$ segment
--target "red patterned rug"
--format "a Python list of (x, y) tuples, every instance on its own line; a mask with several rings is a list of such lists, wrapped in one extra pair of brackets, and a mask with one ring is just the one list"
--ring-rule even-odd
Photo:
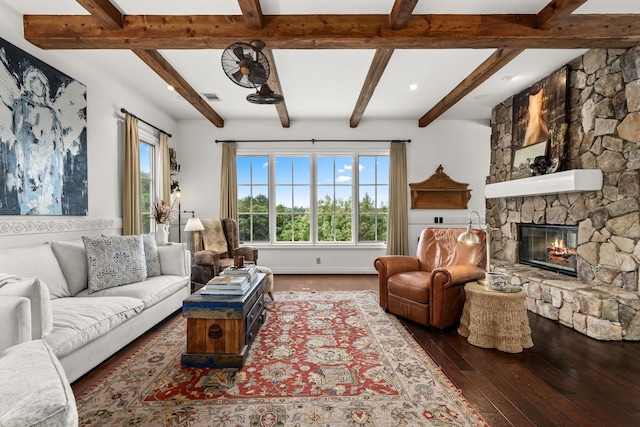
[(80, 425), (93, 426), (248, 426), (265, 427), (288, 426), (469, 426), (487, 425), (484, 421), (395, 318), (381, 310), (375, 292), (304, 293), (276, 293), (276, 301), (268, 305), (267, 320), (256, 337), (243, 370), (182, 368), (180, 358), (186, 347), (186, 320), (179, 319), (167, 325), (159, 335), (77, 399)]

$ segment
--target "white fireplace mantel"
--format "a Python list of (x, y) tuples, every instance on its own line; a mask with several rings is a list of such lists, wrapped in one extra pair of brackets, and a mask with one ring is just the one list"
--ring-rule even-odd
[(577, 169), (549, 174), (491, 184), (487, 184), (485, 188), (485, 197), (490, 198), (513, 197), (577, 192), (588, 191), (598, 191), (602, 189), (603, 179), (602, 171), (599, 169)]

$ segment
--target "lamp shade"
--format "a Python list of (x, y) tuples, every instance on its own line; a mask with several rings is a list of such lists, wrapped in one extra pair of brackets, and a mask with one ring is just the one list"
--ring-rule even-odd
[(195, 231), (201, 231), (205, 229), (199, 218), (189, 218), (186, 223), (184, 230), (184, 231), (188, 232)]
[(473, 225), (469, 224), (466, 231), (458, 236), (457, 241), (462, 242), (470, 244), (476, 244), (481, 243), (481, 239), (477, 234), (473, 232), (472, 226)]

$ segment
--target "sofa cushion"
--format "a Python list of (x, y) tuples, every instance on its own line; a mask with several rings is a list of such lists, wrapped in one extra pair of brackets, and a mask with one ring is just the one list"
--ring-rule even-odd
[(45, 244), (33, 247), (16, 248), (0, 250), (0, 272), (25, 277), (38, 277), (40, 281), (46, 285), (49, 291), (51, 299), (70, 296), (71, 294), (65, 278), (58, 262), (49, 244)]
[(175, 293), (180, 288), (187, 286), (189, 279), (177, 280), (175, 276), (162, 275), (162, 276), (151, 277), (144, 281), (125, 285), (99, 291), (89, 294), (86, 290), (79, 294), (78, 297), (86, 296), (90, 298), (106, 296), (122, 296), (134, 298), (142, 300), (147, 308), (163, 300), (167, 297)]
[(152, 277), (159, 276), (161, 273), (160, 261), (158, 253), (157, 245), (153, 234), (142, 234), (143, 239), (143, 243), (146, 265), (147, 273), (147, 277)]
[(143, 241), (141, 235), (124, 236), (82, 237), (85, 247), (87, 257), (88, 279), (88, 285), (89, 293), (108, 288), (141, 281), (147, 277)]
[(0, 425), (6, 427), (23, 427), (78, 426), (78, 416), (75, 398), (65, 373), (60, 363), (56, 358), (47, 344), (41, 340), (34, 340), (11, 347), (0, 353), (0, 377), (3, 383), (0, 389)]
[(218, 218), (200, 218), (205, 230), (200, 233), (202, 233), (203, 245), (205, 250), (210, 250), (222, 254), (227, 253), (227, 242), (225, 237), (221, 220)]
[(30, 315), (31, 305), (30, 301), (27, 297), (7, 296), (2, 296), (0, 299), (0, 325), (2, 325), (2, 331), (0, 334), (0, 351), (15, 345), (32, 340), (31, 313)]
[(70, 292), (72, 296), (87, 288), (87, 261), (85, 248), (82, 240), (76, 241), (51, 241), (51, 247), (56, 257), (67, 282)]
[(159, 256), (161, 269), (161, 273), (164, 275), (182, 276), (189, 276), (188, 254), (183, 244), (176, 244), (174, 245), (165, 245), (157, 247)]
[(72, 298), (59, 299), (52, 301), (53, 322), (53, 333), (45, 339), (59, 359), (106, 333), (143, 310), (144, 302), (136, 298), (108, 296), (97, 298), (89, 298), (77, 296)]
[(44, 338), (50, 334), (53, 328), (53, 322), (49, 291), (47, 287), (41, 283), (37, 277), (25, 278), (13, 275), (6, 275), (0, 274), (0, 295), (5, 295), (25, 297), (30, 300), (31, 329), (32, 335), (32, 340)]

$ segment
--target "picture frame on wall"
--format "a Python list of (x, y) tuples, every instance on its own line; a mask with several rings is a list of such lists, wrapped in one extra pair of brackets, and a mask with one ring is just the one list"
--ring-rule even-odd
[[(541, 158), (546, 157), (548, 144), (547, 140), (531, 145), (527, 146), (514, 152), (512, 171), (512, 179), (518, 179), (534, 175), (539, 175), (531, 170), (535, 169)], [(546, 161), (543, 163), (546, 165)]]
[[(558, 170), (565, 156), (567, 121), (568, 66), (565, 66), (513, 97), (512, 162), (511, 179), (520, 179), (528, 176), (554, 172)], [(525, 170), (526, 159), (530, 159), (530, 165), (538, 158), (536, 165), (533, 169)]]
[(5, 40), (0, 38), (0, 215), (60, 215), (83, 216), (88, 214), (87, 140), (87, 103), (86, 86)]

